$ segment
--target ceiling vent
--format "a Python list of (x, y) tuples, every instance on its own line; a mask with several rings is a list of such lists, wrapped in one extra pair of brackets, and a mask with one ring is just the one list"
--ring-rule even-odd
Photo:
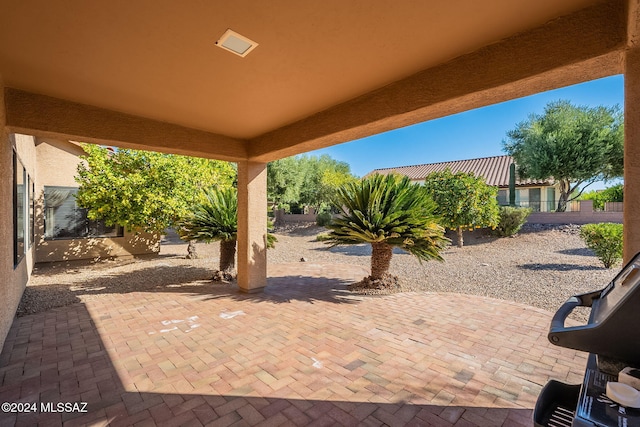
[(216, 43), (216, 45), (239, 56), (244, 57), (259, 45), (255, 42), (227, 28), (227, 30)]

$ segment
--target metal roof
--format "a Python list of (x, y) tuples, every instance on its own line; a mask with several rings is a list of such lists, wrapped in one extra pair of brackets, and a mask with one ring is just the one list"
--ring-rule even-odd
[[(505, 155), (482, 158), (408, 166), (402, 166), (390, 168), (376, 169), (369, 173), (367, 176), (378, 173), (384, 175), (391, 173), (397, 173), (408, 176), (411, 180), (424, 180), (430, 173), (443, 171), (449, 168), (452, 173), (463, 172), (467, 173), (471, 172), (475, 175), (484, 177), (487, 184), (500, 187), (508, 187), (509, 183), (509, 170), (510, 164), (515, 162), (511, 156)], [(516, 186), (537, 186), (552, 185), (552, 181), (548, 180), (518, 179), (516, 176)]]

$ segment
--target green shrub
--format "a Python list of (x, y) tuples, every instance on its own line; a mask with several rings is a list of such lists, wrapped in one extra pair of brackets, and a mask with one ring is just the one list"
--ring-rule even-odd
[(331, 221), (332, 220), (332, 216), (330, 212), (320, 212), (316, 217), (316, 224), (319, 226), (324, 226), (328, 225)]
[(596, 255), (603, 263), (606, 268), (610, 268), (622, 259), (623, 247), (623, 225), (611, 223), (600, 223), (598, 224), (588, 224), (581, 227), (580, 236), (585, 242), (588, 248), (594, 251)]
[(526, 221), (527, 218), (532, 211), (530, 208), (523, 208), (507, 206), (501, 206), (499, 214), (499, 222), (495, 229), (496, 234), (501, 237), (507, 237), (516, 234), (521, 228)]
[(321, 233), (316, 236), (316, 241), (321, 242), (327, 241), (331, 240), (331, 237), (328, 232), (326, 233)]
[(595, 210), (603, 210), (606, 202), (623, 202), (624, 198), (623, 184), (619, 184), (607, 188), (603, 190), (596, 191), (596, 190), (584, 193), (577, 199), (582, 200), (593, 200), (593, 206)]

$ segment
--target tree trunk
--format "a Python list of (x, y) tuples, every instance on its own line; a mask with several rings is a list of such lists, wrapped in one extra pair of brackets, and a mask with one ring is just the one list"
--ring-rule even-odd
[(220, 271), (225, 272), (232, 272), (235, 268), (235, 261), (236, 243), (236, 239), (232, 240), (224, 240), (220, 241), (220, 263), (219, 267)]
[(567, 203), (569, 196), (570, 182), (566, 180), (561, 180), (559, 184), (559, 188), (560, 192), (558, 204), (556, 212), (566, 212)]
[(377, 243), (372, 243), (371, 270), (371, 279), (376, 280), (380, 279), (389, 271), (390, 263), (392, 256), (392, 247), (386, 243), (382, 242)]
[(464, 243), (463, 233), (463, 229), (462, 227), (458, 227), (457, 230), (457, 246), (460, 248), (462, 248)]
[(198, 257), (195, 242), (194, 240), (189, 240), (188, 243), (187, 251), (188, 251), (187, 259), (197, 259)]

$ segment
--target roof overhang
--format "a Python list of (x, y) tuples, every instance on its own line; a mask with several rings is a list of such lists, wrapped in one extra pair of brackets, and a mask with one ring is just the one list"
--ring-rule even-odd
[[(6, 90), (7, 125), (10, 131), (232, 160), (268, 161), (558, 87), (622, 72), (624, 50), (633, 39), (627, 32), (638, 30), (632, 0), (543, 0), (525, 3), (508, 0), (488, 0), (484, 2), (396, 2), (391, 9), (385, 1), (309, 3), (287, 0), (277, 3), (245, 1), (214, 5), (208, 3), (106, 2), (97, 7), (91, 2), (74, 1), (62, 8), (57, 3), (40, 0), (17, 2), (2, 0), (0, 20), (0, 71)], [(228, 27), (260, 43), (260, 47), (243, 59), (215, 47), (214, 42)]]

